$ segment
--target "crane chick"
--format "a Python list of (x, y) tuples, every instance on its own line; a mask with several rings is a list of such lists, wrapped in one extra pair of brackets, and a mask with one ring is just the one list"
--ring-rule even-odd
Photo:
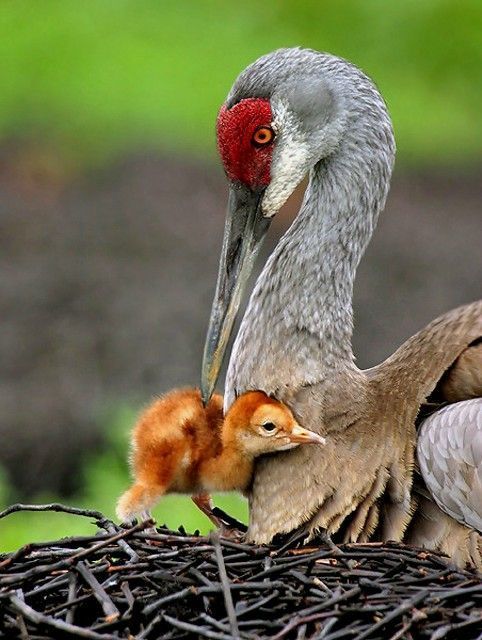
[(246, 491), (251, 481), (255, 458), (261, 455), (293, 448), (304, 443), (324, 444), (324, 437), (300, 427), (287, 406), (259, 391), (249, 391), (237, 398), (223, 419), (223, 397), (215, 393), (205, 408), (202, 403), (200, 391), (196, 389), (172, 390), (155, 401), (144, 412), (133, 429), (131, 461), (135, 483), (120, 497), (117, 506), (117, 516), (124, 521), (130, 521), (137, 515), (148, 516), (151, 508), (166, 493), (190, 494), (196, 505), (219, 527), (219, 522), (212, 513), (212, 505), (209, 494), (213, 491)]

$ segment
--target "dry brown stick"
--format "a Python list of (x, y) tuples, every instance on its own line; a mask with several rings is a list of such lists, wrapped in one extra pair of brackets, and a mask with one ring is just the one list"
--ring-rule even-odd
[(321, 611), (331, 606), (337, 605), (342, 602), (345, 602), (361, 594), (361, 589), (358, 585), (340, 593), (334, 593), (333, 596), (321, 603), (308, 608), (305, 611), (305, 615)]
[(72, 602), (76, 599), (77, 595), (77, 576), (73, 573), (69, 573), (69, 581), (68, 596), (66, 606), (68, 607), (66, 617), (66, 622), (72, 625), (74, 618), (75, 610), (75, 606), (70, 606)]
[(455, 597), (459, 597), (474, 593), (482, 595), (482, 584), (476, 584), (476, 585), (466, 588), (453, 589), (449, 592), (443, 593), (444, 594), (438, 593), (436, 594), (436, 598), (444, 601)]
[[(261, 592), (259, 591), (281, 588), (285, 586), (281, 580), (270, 582), (254, 582), (248, 581), (241, 583), (231, 583), (230, 588), (231, 591), (241, 591), (245, 592), (252, 591)], [(197, 593), (200, 595), (213, 595), (223, 591), (223, 588), (221, 584), (213, 582), (212, 586), (201, 586), (197, 588)]]
[[(326, 630), (326, 634), (330, 628), (334, 625), (332, 612), (315, 613), (314, 614), (297, 617), (277, 634), (273, 636), (272, 640), (279, 640), (298, 627), (306, 624), (327, 618), (329, 625), (329, 629)], [(319, 637), (324, 637), (320, 635)]]
[(337, 593), (332, 597), (321, 603), (308, 608), (303, 611), (303, 615), (296, 617), (292, 620), (277, 634), (273, 638), (273, 640), (279, 640), (285, 636), (300, 625), (306, 623), (325, 617), (326, 613), (321, 613), (324, 609), (349, 599), (361, 593), (360, 587), (356, 586), (348, 590), (340, 593)]
[(201, 583), (205, 586), (211, 587), (213, 586), (213, 582), (199, 571), (199, 570), (194, 567), (192, 567), (188, 570), (188, 574), (193, 576), (197, 581)]
[[(140, 533), (136, 534), (135, 538), (138, 539), (153, 541), (158, 542), (156, 541), (175, 544), (180, 542), (184, 544), (193, 543), (199, 543), (204, 539), (199, 536), (178, 535), (174, 533), (169, 534), (159, 533), (156, 529), (156, 533)], [(154, 523), (153, 521), (150, 521), (150, 525)]]
[[(17, 622), (19, 627), (21, 636), (21, 640), (30, 640), (29, 634), (23, 615), (19, 612), (16, 617)], [(20, 588), (16, 593), (19, 598), (23, 603), (25, 599), (23, 592)]]
[[(347, 640), (347, 638), (351, 638), (359, 632), (360, 628), (355, 622), (351, 623), (351, 624), (344, 628), (324, 636), (324, 640)], [(376, 639), (379, 640), (386, 640), (382, 636)]]
[(27, 504), (17, 503), (0, 512), (0, 519), (12, 513), (22, 511), (50, 511), (61, 512), (93, 518), (97, 521), (106, 521), (105, 515), (98, 511), (72, 507), (58, 503), (52, 503), (36, 505), (32, 504)]
[[(473, 625), (478, 624), (480, 625), (479, 630), (481, 633), (479, 636), (480, 639), (482, 633), (481, 629), (482, 625), (482, 621), (480, 617), (476, 618), (472, 618), (464, 621), (460, 623), (449, 624), (436, 630), (432, 635), (430, 640), (440, 640), (445, 637), (450, 633), (461, 630)], [(459, 635), (458, 637), (460, 638), (463, 636)]]
[(161, 622), (162, 616), (161, 614), (157, 614), (144, 628), (141, 632), (136, 635), (136, 640), (143, 640), (148, 637), (153, 629)]
[(28, 599), (30, 597), (34, 595), (37, 596), (41, 593), (43, 593), (51, 591), (55, 591), (60, 588), (64, 585), (68, 584), (69, 580), (69, 576), (65, 574), (55, 576), (49, 579), (41, 585), (35, 585), (31, 590), (24, 592), (24, 597)]
[(20, 631), (21, 636), (21, 640), (30, 640), (30, 635), (27, 628), (25, 621), (21, 613), (17, 613), (17, 620)]
[[(130, 562), (135, 563), (133, 562), (138, 562), (139, 558), (137, 552), (133, 550), (131, 546), (123, 539), (118, 539), (117, 544), (130, 558)], [(115, 526), (109, 523), (104, 527), (110, 535), (115, 535), (118, 530)]]
[(318, 636), (319, 640), (326, 637), (331, 630), (335, 625), (337, 623), (338, 619), (335, 615), (331, 617), (327, 618), (323, 627), (323, 628)]
[(179, 591), (162, 597), (151, 603), (143, 608), (142, 613), (147, 616), (155, 611), (164, 604), (181, 599), (185, 598), (186, 596), (194, 594), (196, 591), (195, 587), (190, 586)]
[(23, 555), (28, 552), (29, 552), (32, 547), (30, 543), (20, 548), (0, 562), (0, 571), (16, 561)]
[(119, 540), (129, 536), (135, 532), (140, 531), (151, 524), (151, 520), (137, 524), (132, 527), (106, 539), (101, 542), (81, 551), (50, 565), (39, 565), (22, 573), (4, 577), (1, 581), (3, 585), (13, 584), (19, 581), (46, 573), (49, 573), (67, 568), (79, 560), (95, 553), (99, 550), (108, 546), (113, 543), (115, 543)]
[(243, 609), (238, 613), (238, 617), (244, 616), (248, 613), (250, 613), (255, 610), (263, 606), (272, 600), (279, 596), (279, 591), (276, 589), (273, 593), (259, 600)]
[(408, 621), (404, 623), (402, 627), (389, 638), (388, 640), (403, 640), (403, 639), (408, 637), (407, 635), (407, 631), (409, 631), (414, 621), (414, 617), (412, 616)]
[(223, 589), (223, 595), (226, 609), (233, 637), (238, 638), (239, 636), (239, 632), (236, 613), (234, 607), (230, 586), (223, 555), (219, 540), (219, 535), (216, 533), (212, 533), (210, 537), (214, 547), (221, 582)]
[(76, 536), (66, 537), (59, 540), (50, 540), (39, 542), (31, 542), (21, 547), (16, 551), (10, 554), (5, 554), (7, 556), (0, 564), (0, 569), (4, 568), (16, 561), (25, 555), (31, 555), (33, 558), (33, 554), (38, 550), (48, 549), (50, 547), (64, 547), (68, 545), (82, 544), (85, 545), (89, 542), (96, 542), (105, 539), (110, 539), (111, 535), (107, 533), (97, 533), (96, 535), (88, 536)]
[(214, 632), (207, 628), (192, 624), (181, 621), (164, 614), (163, 618), (167, 622), (173, 626), (180, 629), (193, 633), (200, 637), (210, 638), (214, 640), (233, 640), (233, 636), (222, 633)]
[(96, 598), (101, 605), (106, 617), (106, 621), (111, 622), (115, 620), (120, 616), (120, 612), (110, 598), (105, 590), (93, 574), (88, 568), (82, 560), (76, 564), (76, 569), (92, 589), (94, 597)]
[(201, 613), (199, 617), (207, 622), (217, 629), (221, 631), (226, 633), (230, 633), (230, 626), (210, 616), (206, 613)]
[(135, 599), (130, 589), (129, 585), (127, 581), (123, 581), (120, 586), (121, 586), (121, 590), (125, 597), (127, 601), (128, 605), (128, 609), (123, 613), (123, 617), (126, 618), (130, 615), (135, 605)]
[[(15, 512), (24, 511), (49, 511), (60, 512), (94, 518), (100, 527), (105, 529), (109, 534), (114, 535), (117, 533), (118, 529), (113, 522), (107, 519), (104, 514), (98, 511), (67, 506), (60, 503), (51, 503), (38, 505), (17, 503), (0, 512), (0, 519)], [(122, 539), (117, 543), (130, 557), (132, 561), (138, 561), (138, 554)]]
[(152, 525), (152, 521), (149, 520), (141, 522), (128, 529), (123, 530), (115, 535), (100, 542), (85, 550), (76, 553), (68, 559), (68, 564), (71, 564), (80, 559), (86, 557), (111, 544), (129, 536), (136, 532), (141, 531), (148, 526)]
[(405, 601), (393, 611), (368, 629), (357, 636), (355, 640), (363, 640), (371, 635), (390, 622), (401, 616), (404, 613), (415, 607), (429, 595), (429, 590), (423, 590), (408, 600)]
[(91, 640), (118, 640), (118, 636), (102, 634), (97, 633), (81, 627), (76, 626), (55, 618), (47, 616), (35, 610), (20, 599), (19, 597), (12, 593), (10, 596), (10, 602), (12, 607), (23, 616), (35, 624), (40, 624), (57, 629), (66, 633)]
[[(63, 602), (55, 606), (49, 607), (44, 610), (45, 615), (52, 615), (62, 611), (69, 611), (76, 608), (76, 605), (84, 603), (92, 597), (92, 592), (87, 593), (77, 597), (67, 602)], [(66, 621), (74, 623), (73, 620), (68, 620), (66, 615)]]

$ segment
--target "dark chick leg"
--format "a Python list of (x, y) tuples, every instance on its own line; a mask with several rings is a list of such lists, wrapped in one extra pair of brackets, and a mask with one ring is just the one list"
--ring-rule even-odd
[(224, 521), (213, 513), (214, 508), (210, 494), (203, 493), (198, 495), (192, 496), (192, 500), (198, 507), (213, 523), (219, 531), (219, 533), (223, 538), (227, 538), (236, 541), (244, 540), (245, 535), (245, 531), (239, 529), (235, 526)]
[(217, 528), (222, 528), (222, 523), (213, 513), (213, 504), (210, 495), (206, 493), (202, 493), (197, 495), (192, 496), (192, 500), (197, 507), (204, 513)]

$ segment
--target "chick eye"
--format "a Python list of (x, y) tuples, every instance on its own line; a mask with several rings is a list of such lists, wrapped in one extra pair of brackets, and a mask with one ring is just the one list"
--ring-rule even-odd
[(266, 145), (270, 143), (274, 138), (274, 132), (272, 128), (268, 126), (260, 126), (254, 133), (252, 138), (252, 142), (254, 146), (261, 147)]
[(276, 430), (276, 426), (275, 424), (271, 422), (267, 422), (262, 425), (263, 428), (266, 432), (271, 433), (275, 430)]

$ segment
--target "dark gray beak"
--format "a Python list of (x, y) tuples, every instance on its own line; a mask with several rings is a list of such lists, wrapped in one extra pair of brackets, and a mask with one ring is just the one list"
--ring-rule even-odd
[(251, 273), (254, 262), (272, 219), (263, 217), (260, 204), (264, 190), (254, 192), (240, 184), (232, 184), (230, 188), (226, 221), (216, 289), (212, 307), (208, 331), (204, 349), (201, 379), (201, 391), (204, 404), (209, 401), (216, 385), (225, 352), (245, 287)]

